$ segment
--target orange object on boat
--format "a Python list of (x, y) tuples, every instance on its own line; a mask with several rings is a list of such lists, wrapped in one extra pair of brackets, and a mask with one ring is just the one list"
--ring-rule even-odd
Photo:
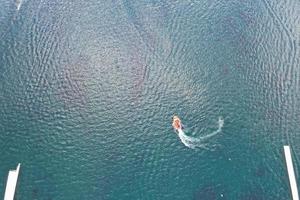
[(182, 128), (181, 121), (178, 116), (174, 116), (173, 118), (173, 122), (172, 125), (175, 130), (183, 129)]

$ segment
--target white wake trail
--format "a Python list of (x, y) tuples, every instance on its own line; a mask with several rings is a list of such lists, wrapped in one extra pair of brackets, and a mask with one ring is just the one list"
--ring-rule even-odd
[(178, 131), (178, 135), (183, 144), (188, 147), (193, 149), (197, 147), (202, 148), (206, 147), (205, 146), (203, 143), (205, 140), (210, 138), (216, 135), (222, 131), (222, 128), (224, 124), (224, 120), (220, 117), (219, 116), (218, 125), (218, 129), (215, 131), (207, 135), (199, 137), (200, 138), (196, 138), (194, 137), (188, 136), (184, 133), (182, 129), (179, 129)]
[(23, 2), (23, 0), (16, 0), (16, 7), (18, 11), (19, 11)]

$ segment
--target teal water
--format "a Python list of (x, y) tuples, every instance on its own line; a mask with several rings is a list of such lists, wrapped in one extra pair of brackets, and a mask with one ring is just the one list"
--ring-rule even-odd
[[(10, 0), (0, 0), (0, 193), (3, 197), (8, 170), (15, 168), (18, 162), (22, 163), (16, 199), (74, 200), (89, 199), (173, 199), (290, 199), (289, 184), (285, 167), (282, 145), (287, 144), (292, 146), (297, 179), (300, 184), (299, 166), (300, 150), (300, 3), (296, 0), (277, 1), (265, 0), (195, 0), (173, 1), (145, 0), (141, 1), (119, 0), (108, 1), (24, 0), (14, 2)], [(172, 130), (171, 119), (174, 114), (179, 115), (185, 126), (184, 135), (178, 135)], [(184, 144), (186, 138), (193, 146)]]

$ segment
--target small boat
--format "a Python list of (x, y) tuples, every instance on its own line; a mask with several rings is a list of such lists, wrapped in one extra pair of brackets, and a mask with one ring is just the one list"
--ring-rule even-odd
[(172, 125), (175, 130), (177, 130), (177, 131), (182, 129), (182, 126), (180, 118), (177, 116), (173, 116), (173, 120)]

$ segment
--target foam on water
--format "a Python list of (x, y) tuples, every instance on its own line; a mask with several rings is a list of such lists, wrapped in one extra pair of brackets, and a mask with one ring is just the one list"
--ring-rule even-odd
[(224, 119), (223, 121), (222, 117), (219, 117), (218, 124), (218, 129), (215, 131), (207, 135), (199, 137), (196, 138), (196, 137), (187, 136), (182, 129), (178, 130), (178, 135), (184, 145), (188, 147), (193, 149), (198, 147), (199, 148), (205, 148), (205, 144), (203, 144), (204, 141), (216, 135), (222, 131), (222, 128), (224, 124)]

